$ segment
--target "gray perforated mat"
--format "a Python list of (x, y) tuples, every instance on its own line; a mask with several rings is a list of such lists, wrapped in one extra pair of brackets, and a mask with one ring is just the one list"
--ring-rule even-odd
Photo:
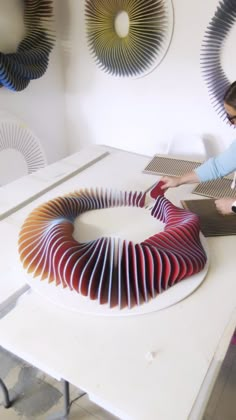
[(236, 198), (236, 189), (231, 189), (231, 185), (232, 181), (231, 179), (224, 178), (216, 180), (202, 183), (201, 183), (191, 192), (194, 194), (200, 195), (208, 197), (217, 199), (218, 198), (229, 197)]
[(200, 166), (201, 163), (196, 161), (191, 161), (183, 159), (172, 158), (160, 156), (154, 156), (152, 159), (145, 168), (144, 171), (146, 173), (171, 176), (180, 176), (188, 172), (190, 172), (199, 166)]

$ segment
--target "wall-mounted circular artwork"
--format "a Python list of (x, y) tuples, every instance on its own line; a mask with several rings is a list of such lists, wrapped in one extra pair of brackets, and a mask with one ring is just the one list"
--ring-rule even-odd
[(46, 158), (40, 141), (30, 129), (24, 123), (13, 116), (3, 115), (0, 112), (0, 185), (4, 185), (15, 180), (16, 179), (31, 173), (46, 166)]
[(219, 115), (221, 117), (228, 122), (224, 108), (223, 99), (225, 91), (231, 83), (228, 79), (224, 71), (222, 63), (222, 51), (224, 47), (225, 41), (228, 36), (231, 29), (236, 22), (236, 0), (221, 0), (219, 3), (215, 13), (208, 26), (205, 32), (201, 50), (201, 66), (203, 77), (206, 83), (212, 104)]
[(21, 91), (27, 87), (31, 80), (39, 78), (44, 74), (47, 68), (49, 60), (49, 56), (54, 44), (54, 34), (52, 30), (53, 0), (24, 0), (22, 2), (24, 9), (24, 21), (26, 34), (23, 40), (19, 40), (19, 44), (15, 53), (5, 53), (0, 52), (0, 87), (4, 86), (9, 89), (15, 91)]
[(90, 0), (85, 0), (85, 11), (87, 35), (89, 48), (98, 66), (107, 73), (114, 76), (129, 77), (140, 77), (152, 71), (163, 59), (169, 47), (172, 37), (174, 22), (172, 0), (102, 0), (98, 1)]

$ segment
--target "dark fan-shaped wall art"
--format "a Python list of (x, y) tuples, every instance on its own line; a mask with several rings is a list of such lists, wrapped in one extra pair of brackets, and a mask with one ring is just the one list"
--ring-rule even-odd
[(230, 31), (236, 21), (236, 0), (224, 0), (219, 2), (217, 9), (205, 32), (201, 50), (201, 67), (203, 76), (206, 83), (212, 104), (217, 112), (223, 119), (228, 121), (225, 112), (223, 102), (224, 93), (229, 86), (230, 82), (224, 72), (221, 61), (221, 55), (224, 42)]
[(49, 55), (53, 47), (55, 37), (52, 28), (53, 6), (53, 0), (24, 0), (24, 20), (26, 31), (26, 36), (19, 44), (15, 53), (10, 53), (6, 54), (0, 53), (0, 87), (4, 86), (9, 89), (15, 91), (20, 91), (26, 88), (32, 79), (40, 78), (45, 72), (47, 68), (49, 60)]
[[(85, 11), (87, 35), (89, 48), (96, 62), (101, 69), (110, 74), (115, 76), (130, 77), (141, 77), (153, 70), (161, 62), (167, 51), (171, 41), (173, 29), (173, 8), (171, 0), (101, 0), (97, 1), (91, 0), (85, 0)], [(128, 19), (128, 29), (126, 34), (122, 35), (117, 31), (116, 24), (116, 19), (121, 13), (125, 13)]]

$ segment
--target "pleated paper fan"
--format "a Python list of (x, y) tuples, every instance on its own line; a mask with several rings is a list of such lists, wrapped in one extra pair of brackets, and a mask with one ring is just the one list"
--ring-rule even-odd
[[(46, 166), (46, 158), (40, 141), (28, 127), (22, 122), (14, 118), (7, 117), (3, 119), (0, 114), (0, 155), (1, 177), (4, 181), (0, 181), (2, 185), (24, 175), (30, 174)], [(4, 165), (6, 169), (6, 164), (8, 173), (4, 173)], [(12, 161), (9, 160), (14, 157)]]
[(43, 76), (47, 69), (49, 61), (49, 57), (55, 42), (55, 35), (53, 27), (53, 0), (25, 0), (21, 2), (24, 9), (24, 20), (26, 35), (19, 43), (15, 52), (11, 53), (6, 53), (0, 52), (0, 87), (3, 86), (13, 91), (21, 91), (27, 87), (31, 80), (37, 79)]
[(207, 87), (211, 103), (219, 116), (228, 124), (229, 124), (225, 110), (223, 101), (224, 95), (231, 82), (229, 81), (224, 69), (222, 61), (222, 52), (225, 46), (225, 41), (236, 22), (236, 4), (235, 0), (221, 0), (218, 4), (214, 15), (209, 23), (205, 32), (202, 44), (200, 58), (202, 74)]
[[(85, 12), (88, 46), (93, 57), (98, 66), (107, 73), (115, 76), (136, 78), (141, 77), (149, 73), (157, 67), (167, 53), (172, 37), (174, 22), (173, 4), (171, 0), (117, 0), (112, 2), (108, 0), (101, 0), (97, 3), (92, 0), (86, 0), (85, 5)], [(119, 18), (120, 28), (116, 24)], [(120, 19), (122, 13), (124, 19)]]

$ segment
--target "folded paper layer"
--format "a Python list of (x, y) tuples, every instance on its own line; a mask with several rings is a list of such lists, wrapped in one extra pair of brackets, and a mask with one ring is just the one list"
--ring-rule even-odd
[(206, 262), (206, 255), (199, 238), (199, 221), (196, 215), (186, 210), (177, 207), (164, 197), (162, 190), (154, 186), (155, 197), (158, 193), (149, 215), (165, 223), (164, 231), (153, 235), (137, 245), (130, 241), (107, 237), (103, 237), (84, 243), (80, 243), (73, 238), (74, 222), (79, 215), (89, 210), (121, 206), (145, 207), (146, 192), (117, 191), (98, 189), (85, 189), (50, 201), (33, 210), (24, 223), (19, 236), (19, 250), (20, 258), (25, 269), (35, 277), (40, 275), (41, 281), (45, 279), (58, 285), (60, 284), (92, 300), (96, 300), (101, 304), (108, 303), (110, 307), (129, 308), (155, 298), (160, 294), (180, 281), (202, 270)]

